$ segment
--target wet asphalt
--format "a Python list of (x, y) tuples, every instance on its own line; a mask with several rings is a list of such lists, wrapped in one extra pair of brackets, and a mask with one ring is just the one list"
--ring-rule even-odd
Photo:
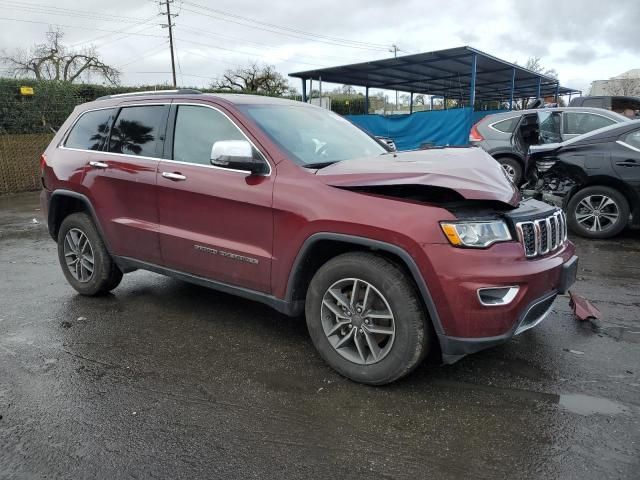
[(66, 283), (57, 261), (56, 246), (46, 232), (35, 193), (0, 198), (0, 479), (287, 478), (574, 479), (639, 478), (640, 464), (640, 232), (634, 231), (609, 241), (576, 240), (580, 261), (579, 280), (573, 289), (593, 301), (604, 315), (599, 326), (573, 320), (566, 296), (557, 300), (552, 314), (540, 326), (499, 347), (470, 356), (451, 366), (422, 365), (413, 375), (386, 387), (361, 386), (342, 378), (325, 365), (312, 347), (303, 320), (287, 318), (262, 305), (146, 272), (129, 273), (112, 295), (101, 298), (82, 298)]

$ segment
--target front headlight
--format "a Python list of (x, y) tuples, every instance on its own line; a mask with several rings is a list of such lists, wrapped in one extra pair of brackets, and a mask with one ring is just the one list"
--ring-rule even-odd
[(445, 235), (452, 245), (462, 247), (485, 248), (497, 242), (508, 241), (512, 239), (511, 235), (507, 226), (504, 221), (496, 220), (497, 221), (461, 222), (441, 222), (441, 227)]

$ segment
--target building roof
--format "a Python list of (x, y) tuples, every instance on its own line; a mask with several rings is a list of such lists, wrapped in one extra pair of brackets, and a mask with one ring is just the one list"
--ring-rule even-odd
[(505, 100), (510, 97), (512, 79), (515, 70), (514, 98), (537, 97), (539, 80), (541, 97), (555, 95), (557, 87), (560, 95), (579, 92), (576, 90), (558, 86), (558, 80), (526, 69), (522, 67), (502, 60), (470, 47), (465, 46), (451, 49), (409, 55), (386, 59), (293, 73), (289, 76), (306, 80), (311, 79), (357, 86), (395, 90), (461, 99), (468, 102), (470, 94), (472, 64), (474, 55), (476, 59), (476, 73), (475, 95), (476, 101)]

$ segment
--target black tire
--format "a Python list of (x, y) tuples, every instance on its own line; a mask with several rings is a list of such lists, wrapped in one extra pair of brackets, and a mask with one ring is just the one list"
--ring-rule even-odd
[(509, 157), (500, 157), (496, 159), (501, 166), (507, 173), (512, 172), (512, 181), (516, 186), (520, 186), (523, 180), (523, 167), (521, 163), (516, 159)]
[[(307, 326), (314, 345), (324, 360), (333, 368), (342, 375), (357, 382), (374, 385), (380, 385), (392, 382), (408, 374), (421, 362), (428, 352), (432, 334), (415, 286), (399, 266), (380, 256), (362, 252), (354, 252), (340, 255), (327, 262), (314, 275), (307, 292), (305, 309)], [(366, 282), (383, 295), (394, 318), (395, 334), (385, 356), (374, 362), (369, 350), (369, 358), (373, 363), (361, 364), (348, 360), (335, 349), (329, 340), (322, 322), (323, 299), (329, 288), (344, 279), (354, 279)], [(365, 338), (361, 328), (360, 334)]]
[[(61, 267), (66, 278), (70, 285), (82, 295), (92, 296), (103, 295), (117, 287), (122, 279), (123, 274), (113, 261), (106, 248), (91, 218), (86, 213), (75, 213), (66, 217), (61, 224), (58, 234), (58, 255)], [(75, 278), (67, 264), (65, 253), (65, 243), (68, 232), (75, 229), (85, 235), (90, 247), (93, 259), (93, 271), (84, 282)]]
[[(570, 199), (567, 205), (567, 220), (570, 230), (574, 233), (585, 238), (598, 239), (610, 238), (618, 234), (624, 229), (628, 222), (630, 214), (629, 204), (625, 197), (618, 191), (612, 188), (603, 186), (592, 186), (583, 189), (574, 194)], [(591, 203), (595, 201), (597, 205), (601, 197), (606, 197), (612, 202), (602, 209), (601, 214), (617, 212), (617, 220), (612, 222), (606, 217), (600, 217), (599, 221), (602, 228), (599, 230), (591, 230), (593, 223), (588, 219), (580, 223), (577, 216), (588, 212), (585, 207), (585, 203)], [(606, 222), (606, 226), (602, 224)]]

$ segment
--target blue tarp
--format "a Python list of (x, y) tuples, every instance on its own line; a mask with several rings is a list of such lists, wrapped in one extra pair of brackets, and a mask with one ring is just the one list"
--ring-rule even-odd
[(460, 108), (456, 109), (416, 112), (410, 115), (395, 115), (391, 116), (371, 115), (350, 115), (346, 116), (350, 121), (372, 134), (378, 136), (391, 137), (399, 150), (418, 149), (423, 143), (432, 144), (437, 146), (454, 145), (464, 145), (468, 144), (468, 138), (471, 125), (486, 115), (498, 112), (496, 111), (479, 111), (475, 112), (470, 108)]

